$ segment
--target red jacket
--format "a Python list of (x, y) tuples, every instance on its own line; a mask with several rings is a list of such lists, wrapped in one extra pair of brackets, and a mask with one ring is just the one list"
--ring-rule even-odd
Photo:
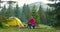
[(35, 25), (36, 24), (36, 20), (34, 18), (30, 18), (32, 19), (28, 20), (29, 21), (26, 23), (31, 24)]

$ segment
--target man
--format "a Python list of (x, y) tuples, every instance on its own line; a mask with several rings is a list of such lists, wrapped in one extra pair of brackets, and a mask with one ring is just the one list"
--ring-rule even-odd
[(28, 22), (27, 23), (29, 28), (31, 29), (32, 26), (34, 30), (35, 29), (36, 21), (33, 16), (28, 20)]

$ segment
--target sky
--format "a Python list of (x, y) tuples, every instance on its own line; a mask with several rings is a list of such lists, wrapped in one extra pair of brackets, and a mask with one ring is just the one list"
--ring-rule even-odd
[[(36, 2), (42, 2), (46, 4), (47, 3), (54, 3), (46, 0), (10, 0), (13, 1), (17, 1), (19, 5), (19, 6), (23, 6), (25, 4), (30, 4)], [(1, 0), (4, 1), (11, 1), (9, 0)], [(3, 7), (5, 3), (2, 3), (2, 5)]]

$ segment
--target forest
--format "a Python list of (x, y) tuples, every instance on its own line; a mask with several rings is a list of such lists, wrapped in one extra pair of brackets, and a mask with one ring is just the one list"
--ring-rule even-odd
[[(5, 26), (1, 23), (7, 23), (8, 21), (6, 20), (10, 17), (16, 17), (20, 19), (23, 23), (27, 23), (25, 22), (32, 16), (35, 18), (37, 25), (41, 24), (50, 26), (55, 27), (60, 27), (60, 2), (57, 3), (57, 0), (48, 0), (51, 1), (55, 1), (55, 3), (53, 4), (49, 4), (51, 3), (46, 4), (46, 5), (50, 6), (45, 9), (42, 7), (41, 2), (38, 8), (37, 9), (37, 5), (35, 5), (35, 4), (31, 6), (27, 4), (25, 4), (21, 7), (19, 7), (18, 2), (15, 6), (14, 8), (13, 6), (13, 2), (8, 2), (7, 4), (9, 5), (7, 9), (5, 4), (4, 7), (3, 6), (1, 10), (0, 8), (0, 27)], [(50, 8), (49, 9), (49, 7), (50, 7)]]

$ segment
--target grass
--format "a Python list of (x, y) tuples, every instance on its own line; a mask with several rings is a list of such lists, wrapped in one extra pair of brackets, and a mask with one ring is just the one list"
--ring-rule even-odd
[(52, 27), (44, 25), (40, 25), (40, 29), (27, 29), (26, 27), (26, 29), (14, 28), (0, 28), (0, 32), (56, 32), (56, 30)]
[(12, 28), (9, 28), (5, 29), (0, 29), (0, 32), (55, 32), (55, 30), (49, 29), (18, 29)]

